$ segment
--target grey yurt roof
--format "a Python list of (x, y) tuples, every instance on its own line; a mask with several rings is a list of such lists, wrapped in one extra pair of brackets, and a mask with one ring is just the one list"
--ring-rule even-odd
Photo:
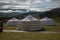
[(29, 14), (28, 16), (21, 20), (22, 21), (38, 21), (40, 19), (35, 18), (31, 15)]
[(15, 18), (13, 18), (7, 21), (20, 21), (14, 17)]
[(44, 18), (39, 21), (53, 21), (51, 18), (45, 17)]
[(46, 17), (40, 20), (43, 25), (54, 25), (54, 23), (53, 19)]

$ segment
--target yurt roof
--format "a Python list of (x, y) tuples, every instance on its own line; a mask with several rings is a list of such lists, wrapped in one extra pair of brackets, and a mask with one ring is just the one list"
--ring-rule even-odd
[(20, 21), (14, 17), (15, 18), (13, 18), (7, 21)]
[(39, 21), (52, 21), (52, 19), (47, 17), (44, 17), (44, 18)]
[(35, 18), (31, 15), (29, 14), (28, 16), (21, 20), (22, 21), (38, 21), (40, 19)]

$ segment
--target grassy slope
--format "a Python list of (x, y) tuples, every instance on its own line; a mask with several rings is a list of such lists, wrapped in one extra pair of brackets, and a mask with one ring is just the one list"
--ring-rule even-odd
[(30, 32), (20, 33), (8, 33), (10, 32), (7, 33), (3, 32), (5, 33), (1, 33), (0, 36), (0, 40), (60, 40), (60, 34), (59, 33), (55, 33), (53, 34), (51, 33), (52, 34), (45, 33), (40, 33), (32, 32), (28, 33)]

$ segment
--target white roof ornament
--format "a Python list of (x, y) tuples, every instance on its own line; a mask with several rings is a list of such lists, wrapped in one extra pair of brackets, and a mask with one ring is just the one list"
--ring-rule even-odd
[(12, 18), (12, 20), (15, 20), (17, 18)]
[(29, 15), (28, 18), (28, 19), (33, 20), (33, 16)]

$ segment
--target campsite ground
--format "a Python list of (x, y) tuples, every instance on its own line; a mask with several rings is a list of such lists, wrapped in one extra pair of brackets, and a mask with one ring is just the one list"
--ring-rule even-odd
[[(54, 26), (44, 26), (45, 30), (48, 31), (60, 32), (60, 19), (58, 18), (54, 18), (55, 24)], [(16, 30), (16, 26), (7, 26), (5, 22), (4, 25), (3, 29), (6, 30)]]
[(0, 40), (60, 40), (60, 33), (45, 33), (33, 32), (19, 32), (21, 33), (16, 32), (12, 33), (14, 32), (2, 32), (4, 33), (0, 33)]
[[(1, 33), (0, 34), (0, 40), (60, 40), (60, 33), (46, 33), (34, 32), (3, 32)], [(54, 19), (56, 23), (55, 22), (56, 26), (45, 26), (43, 27), (47, 30), (45, 31), (49, 31), (60, 32), (60, 19)], [(15, 30), (17, 28), (15, 27), (8, 27), (5, 22), (4, 25), (3, 29), (6, 30)]]

